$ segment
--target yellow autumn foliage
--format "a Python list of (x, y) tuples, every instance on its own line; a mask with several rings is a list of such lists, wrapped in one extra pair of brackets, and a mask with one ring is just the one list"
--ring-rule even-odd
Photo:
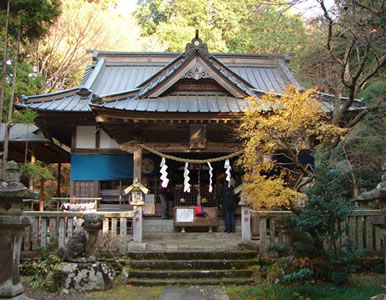
[[(303, 166), (299, 160), (300, 155), (311, 149), (313, 143), (325, 143), (334, 138), (343, 136), (345, 130), (329, 123), (329, 116), (322, 111), (322, 107), (315, 97), (315, 90), (311, 89), (304, 91), (300, 91), (294, 86), (289, 86), (288, 91), (279, 97), (275, 94), (268, 93), (259, 98), (248, 98), (251, 107), (245, 111), (239, 130), (239, 134), (244, 144), (244, 153), (241, 158), (240, 163), (245, 171), (245, 185), (242, 193), (247, 196), (252, 206), (256, 209), (290, 208), (300, 196), (296, 191), (296, 185), (300, 182), (299, 178), (312, 175), (313, 171), (310, 167)], [(291, 159), (295, 168), (290, 170), (273, 171), (276, 165), (274, 161), (269, 161), (270, 155), (280, 153)], [(286, 180), (289, 176), (293, 179), (291, 187)], [(266, 174), (279, 174), (280, 175), (270, 176)]]

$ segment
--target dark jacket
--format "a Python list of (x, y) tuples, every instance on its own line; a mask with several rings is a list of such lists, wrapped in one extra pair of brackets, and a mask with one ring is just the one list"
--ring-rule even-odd
[(220, 195), (221, 202), (224, 211), (235, 211), (236, 209), (236, 205), (235, 201), (236, 201), (233, 191), (233, 188), (231, 187), (227, 187), (227, 185), (225, 185), (221, 188)]

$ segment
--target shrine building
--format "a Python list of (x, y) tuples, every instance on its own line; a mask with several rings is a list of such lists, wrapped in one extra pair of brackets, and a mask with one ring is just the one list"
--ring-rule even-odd
[[(163, 182), (169, 205), (170, 216), (174, 207), (196, 205), (198, 197), (206, 207), (217, 207), (219, 203), (218, 191), (221, 179), (227, 179), (229, 171), (236, 184), (240, 183), (241, 172), (234, 163), (242, 152), (242, 145), (235, 132), (245, 108), (249, 106), (247, 97), (258, 97), (267, 92), (284, 93), (288, 84), (300, 86), (288, 67), (289, 55), (239, 54), (209, 53), (206, 45), (197, 36), (187, 46), (184, 53), (170, 53), (148, 52), (144, 53), (97, 51), (92, 51), (92, 64), (86, 68), (82, 81), (78, 87), (50, 94), (24, 97), (20, 104), (14, 105), (19, 109), (29, 108), (39, 113), (35, 124), (50, 138), (54, 138), (71, 148), (71, 170), (70, 197), (99, 199), (98, 210), (116, 211), (129, 209), (129, 200), (124, 191), (137, 177), (150, 191), (145, 200), (144, 215), (161, 216), (160, 186)], [(167, 171), (160, 173), (161, 163)]]

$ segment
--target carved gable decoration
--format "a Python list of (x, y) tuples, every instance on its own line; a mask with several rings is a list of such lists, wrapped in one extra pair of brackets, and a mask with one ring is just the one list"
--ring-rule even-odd
[(207, 140), (206, 133), (206, 125), (199, 125), (193, 124), (195, 125), (190, 125), (190, 149), (205, 149)]
[(211, 78), (211, 77), (207, 71), (205, 69), (200, 63), (196, 63), (188, 72), (186, 72), (182, 78), (191, 78), (197, 80), (201, 79), (202, 78)]
[(180, 80), (192, 80), (197, 81), (208, 80), (212, 80), (229, 94), (236, 98), (244, 98), (255, 94), (250, 88), (249, 84), (245, 82), (237, 75), (215, 58), (211, 56), (208, 52), (207, 46), (199, 39), (197, 32), (196, 37), (191, 43), (187, 44), (185, 53), (176, 58), (172, 64), (168, 65), (162, 70), (157, 73), (150, 79), (146, 83), (138, 94), (139, 98), (156, 98), (163, 94), (168, 90), (173, 90), (173, 86)]

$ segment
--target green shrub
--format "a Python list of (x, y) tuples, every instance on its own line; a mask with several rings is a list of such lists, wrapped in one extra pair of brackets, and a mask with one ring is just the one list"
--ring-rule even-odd
[(20, 264), (20, 275), (31, 276), (31, 285), (35, 288), (41, 288), (45, 286), (45, 280), (47, 275), (51, 272), (56, 269), (56, 268), (61, 262), (60, 258), (54, 254), (44, 253), (38, 258), (26, 261)]
[[(313, 184), (307, 191), (308, 200), (303, 208), (298, 215), (291, 218), (290, 222), (292, 226), (304, 232), (310, 239), (306, 242), (301, 240), (293, 241), (292, 246), (307, 256), (313, 258), (315, 257), (315, 253), (323, 259), (324, 263), (319, 265), (314, 274), (316, 279), (321, 279), (328, 280), (334, 283), (339, 284), (346, 282), (352, 272), (355, 271), (355, 263), (364, 253), (364, 251), (358, 251), (353, 247), (353, 243), (341, 244), (340, 239), (342, 235), (348, 232), (348, 227), (340, 225), (345, 223), (346, 217), (353, 213), (355, 206), (351, 198), (349, 181), (344, 171), (340, 169), (327, 165), (326, 160), (317, 168), (317, 175)], [(307, 252), (317, 248), (313, 254), (309, 255)]]
[(271, 243), (266, 246), (266, 251), (267, 249), (268, 254), (277, 257), (284, 257), (289, 255), (290, 253), (290, 249), (288, 245), (283, 245), (276, 243)]
[(314, 271), (308, 268), (301, 268), (298, 272), (294, 272), (287, 274), (283, 276), (283, 282), (286, 284), (302, 284), (313, 280), (314, 272)]

